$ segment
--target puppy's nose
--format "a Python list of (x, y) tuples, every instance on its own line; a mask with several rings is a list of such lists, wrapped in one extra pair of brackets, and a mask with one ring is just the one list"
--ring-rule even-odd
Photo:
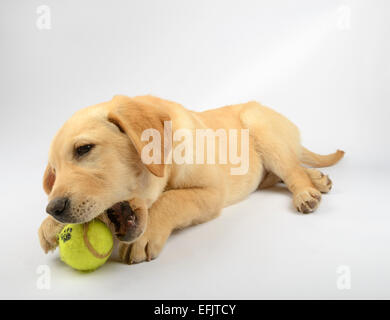
[(50, 201), (46, 208), (46, 212), (55, 217), (61, 216), (69, 207), (70, 201), (68, 198), (64, 197), (59, 197)]

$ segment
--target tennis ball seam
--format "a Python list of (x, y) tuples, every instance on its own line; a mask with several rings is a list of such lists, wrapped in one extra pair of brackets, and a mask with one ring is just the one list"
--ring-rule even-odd
[(88, 236), (88, 232), (89, 224), (90, 222), (83, 224), (83, 236), (84, 242), (88, 249), (91, 253), (93, 255), (97, 258), (102, 259), (104, 259), (110, 255), (113, 249), (113, 245), (111, 248), (107, 253), (103, 254), (98, 253), (89, 241)]

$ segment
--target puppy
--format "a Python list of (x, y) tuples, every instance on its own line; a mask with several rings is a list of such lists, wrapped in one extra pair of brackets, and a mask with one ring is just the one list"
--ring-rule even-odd
[[(321, 167), (333, 165), (343, 157), (344, 152), (340, 151), (327, 155), (318, 155), (301, 146), (299, 132), (296, 126), (280, 114), (256, 102), (228, 106), (203, 112), (193, 112), (176, 103), (150, 96), (133, 97), (115, 96), (112, 100), (86, 108), (74, 114), (63, 126), (55, 136), (50, 148), (48, 164), (44, 174), (43, 187), (49, 198), (47, 209), (49, 215), (43, 222), (39, 230), (40, 243), (45, 253), (57, 247), (56, 235), (66, 223), (83, 223), (98, 217), (108, 224), (119, 239), (119, 254), (124, 263), (136, 263), (156, 258), (173, 230), (208, 221), (218, 216), (222, 208), (242, 200), (255, 190), (270, 187), (282, 181), (291, 192), (294, 205), (299, 212), (306, 213), (313, 212), (319, 205), (322, 193), (328, 192), (332, 185), (331, 180), (318, 170), (302, 166)], [(195, 136), (201, 129), (216, 132), (238, 132), (234, 143), (229, 143), (229, 153), (235, 145), (241, 152), (245, 151), (246, 170), (236, 173), (237, 161), (226, 161), (222, 141), (225, 136), (219, 135), (219, 147), (213, 151), (218, 161), (208, 161), (200, 164), (195, 161), (168, 161), (172, 155), (184, 155), (180, 145), (183, 141), (166, 136), (165, 124), (170, 124), (172, 132), (180, 132), (182, 137), (188, 136), (197, 141)], [(160, 135), (160, 147), (152, 150), (164, 158), (159, 162), (142, 161), (151, 139), (145, 139), (144, 134), (149, 130)], [(186, 160), (194, 160), (198, 156), (192, 149), (184, 149)]]

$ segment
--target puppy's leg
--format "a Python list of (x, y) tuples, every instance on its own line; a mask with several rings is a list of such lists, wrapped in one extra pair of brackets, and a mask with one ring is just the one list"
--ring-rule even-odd
[[(311, 168), (304, 168), (311, 179), (311, 180), (315, 188), (319, 190), (322, 193), (327, 193), (331, 190), (332, 186), (332, 182), (328, 175), (323, 174), (322, 172), (317, 169)], [(272, 187), (279, 183), (284, 183), (281, 179), (272, 172), (268, 172), (263, 180), (259, 186), (259, 189), (264, 189)]]
[(50, 251), (54, 250), (57, 246), (58, 245), (57, 238), (57, 234), (61, 231), (64, 226), (64, 225), (60, 223), (55, 220), (50, 216), (48, 216), (42, 223), (38, 231), (39, 241), (40, 239), (40, 244), (45, 253), (47, 253)]
[(121, 242), (119, 249), (120, 258), (127, 264), (136, 263), (156, 258), (162, 249), (166, 241), (173, 230), (208, 221), (218, 216), (222, 207), (222, 198), (219, 190), (208, 188), (190, 188), (186, 189), (169, 190), (163, 193), (160, 197), (152, 206), (149, 210), (149, 214), (147, 226), (143, 235), (134, 242), (130, 244)]
[(311, 178), (305, 168), (301, 166), (297, 153), (294, 141), (290, 141), (276, 132), (268, 131), (258, 135), (259, 139), (259, 144), (258, 149), (264, 165), (266, 169), (271, 172), (282, 180), (293, 194), (293, 201), (294, 205), (299, 212), (306, 213), (313, 212), (318, 206), (321, 199), (321, 193), (315, 187)]
[(316, 189), (323, 193), (326, 193), (330, 191), (332, 187), (332, 182), (328, 176), (323, 174), (322, 172), (316, 169), (310, 168), (306, 168), (307, 173), (310, 177)]
[(271, 171), (282, 179), (289, 189), (293, 194), (293, 201), (294, 205), (299, 212), (306, 213), (313, 212), (318, 206), (321, 199), (321, 194), (314, 186), (311, 179), (304, 168), (300, 164), (297, 158), (289, 149), (289, 148), (279, 144), (277, 148), (270, 148), (265, 152), (263, 153), (264, 163), (267, 169)]
[(240, 116), (243, 126), (250, 129), (251, 135), (255, 138), (256, 144), (256, 149), (263, 162), (265, 169), (271, 172), (282, 180), (293, 194), (293, 202), (298, 211), (306, 213), (314, 211), (317, 207), (321, 198), (321, 194), (314, 186), (311, 179), (305, 169), (300, 164), (299, 158), (302, 148), (300, 142), (299, 131), (295, 125), (282, 115), (272, 110), (257, 103), (248, 103), (246, 107), (241, 112)]

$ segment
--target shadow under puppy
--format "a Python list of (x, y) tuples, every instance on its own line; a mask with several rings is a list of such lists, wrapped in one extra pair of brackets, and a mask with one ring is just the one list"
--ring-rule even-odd
[[(246, 198), (251, 192), (283, 182), (292, 193), (294, 206), (302, 213), (313, 212), (319, 205), (322, 193), (328, 192), (332, 185), (330, 179), (319, 170), (303, 166), (320, 167), (333, 165), (344, 156), (343, 150), (329, 155), (318, 155), (301, 146), (299, 132), (296, 126), (280, 114), (256, 102), (251, 102), (200, 112), (191, 111), (176, 103), (151, 96), (142, 96), (131, 98), (124, 96), (115, 96), (112, 100), (83, 109), (74, 114), (57, 133), (51, 144), (48, 164), (44, 174), (43, 187), (49, 198), (47, 209), (49, 215), (43, 222), (39, 230), (40, 243), (45, 253), (57, 247), (56, 235), (66, 223), (83, 223), (98, 217), (108, 224), (119, 240), (119, 255), (125, 263), (135, 263), (156, 258), (173, 230), (204, 222), (217, 217), (223, 208)], [(237, 164), (218, 160), (214, 163), (177, 162), (146, 163), (141, 161), (142, 153), (150, 141), (142, 138), (144, 132), (151, 129), (159, 133), (161, 140), (159, 151), (164, 158), (179, 145), (180, 141), (168, 141), (164, 129), (165, 123), (171, 123), (172, 132), (190, 132), (195, 142), (198, 129), (224, 130), (228, 133), (235, 129), (239, 134), (236, 146), (240, 149), (243, 145), (242, 132), (249, 131), (247, 144), (248, 152), (245, 157), (246, 167), (244, 172), (232, 174), (237, 168)], [(222, 148), (215, 148), (216, 158), (223, 159)]]

